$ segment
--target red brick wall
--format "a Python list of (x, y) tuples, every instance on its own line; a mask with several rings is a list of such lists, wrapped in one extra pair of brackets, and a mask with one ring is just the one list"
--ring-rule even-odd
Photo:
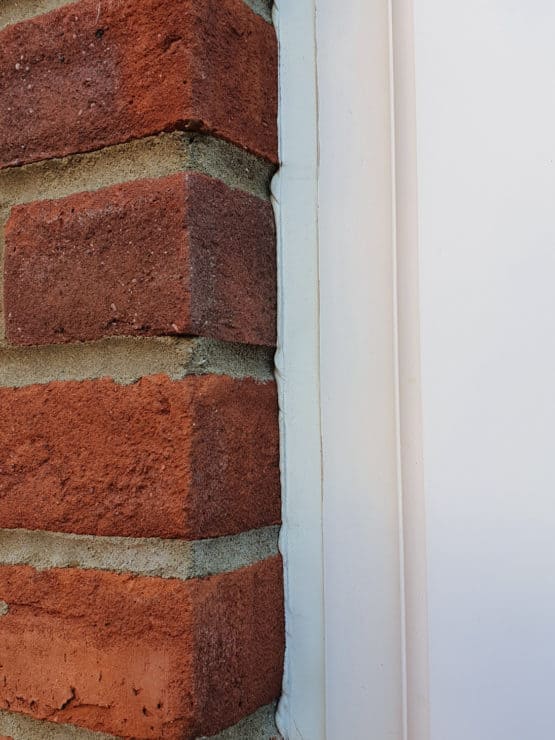
[(0, 10), (0, 240), (2, 307), (0, 315), (0, 734), (19, 740), (47, 737), (98, 737), (183, 740), (216, 735), (250, 738), (273, 738), (272, 707), (280, 692), (284, 642), (282, 573), (276, 542), (280, 517), (278, 414), (272, 359), (276, 333), (275, 230), (268, 185), (276, 165), (277, 47), (266, 0), (6, 0)]

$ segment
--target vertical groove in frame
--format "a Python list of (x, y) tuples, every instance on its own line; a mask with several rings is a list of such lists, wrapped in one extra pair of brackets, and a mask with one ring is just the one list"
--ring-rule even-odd
[(400, 621), (401, 633), (400, 637), (401, 647), (402, 740), (409, 740), (408, 725), (407, 645), (407, 617), (405, 585), (406, 579), (404, 522), (403, 481), (401, 437), (400, 349), (399, 324), (399, 292), (398, 277), (399, 267), (397, 221), (398, 217), (397, 198), (397, 151), (395, 89), (395, 62), (394, 51), (395, 37), (393, 23), (393, 0), (387, 0), (388, 6), (390, 105), (391, 149), (392, 176), (391, 181), (393, 270), (393, 303), (394, 341), (393, 345), (395, 382), (396, 451), (398, 516), (400, 609), (401, 615)]
[(399, 473), (401, 514), (400, 529), (404, 552), (402, 565), (404, 613), (405, 740), (430, 740), (429, 696), (426, 521), (423, 458), (423, 440), (420, 353), (418, 179), (414, 30), (414, 0), (389, 0), (391, 16), (392, 86), (393, 93), (392, 122), (394, 129), (394, 184), (397, 340)]

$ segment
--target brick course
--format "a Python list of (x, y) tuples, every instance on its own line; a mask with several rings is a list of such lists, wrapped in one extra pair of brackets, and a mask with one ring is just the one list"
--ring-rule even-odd
[(164, 131), (180, 129), (197, 130), (215, 134), (272, 161), (277, 161), (276, 112), (277, 96), (276, 40), (273, 28), (240, 0), (140, 0), (84, 0), (8, 27), (0, 32), (0, 99), (2, 103), (2, 123), (0, 127), (0, 166), (16, 165), (95, 149)]
[(75, 725), (138, 740), (187, 740), (203, 735), (213, 735), (279, 695), (284, 636), (280, 558), (275, 557), (232, 573), (191, 581), (166, 580), (72, 569), (38, 572), (28, 567), (0, 567), (0, 598), (8, 604), (9, 612), (0, 619), (0, 707), (47, 720)]
[(276, 384), (209, 375), (172, 382), (165, 376), (146, 377), (134, 385), (120, 386), (109, 380), (55, 383), (0, 390), (0, 526), (111, 536), (204, 538), (234, 533), (280, 522)]
[(10, 0), (0, 13), (0, 297), (0, 739), (119, 737), (140, 740), (189, 740), (227, 730), (247, 740), (269, 740), (278, 734), (271, 718), (280, 692), (284, 644), (283, 580), (277, 543), (280, 506), (278, 407), (271, 356), (276, 340), (276, 235), (268, 182), (277, 164), (277, 42), (269, 17), (270, 2), (232, 0), (33, 0), (25, 4)]
[(5, 277), (6, 336), (12, 344), (30, 345), (89, 340), (115, 335), (199, 335), (268, 346), (275, 342), (276, 278), (275, 267), (275, 231), (271, 204), (199, 173), (183, 173), (162, 178), (136, 181), (52, 201), (40, 201), (14, 207), (6, 226)]

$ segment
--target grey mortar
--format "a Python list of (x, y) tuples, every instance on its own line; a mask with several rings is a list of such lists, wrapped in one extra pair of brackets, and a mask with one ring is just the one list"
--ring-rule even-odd
[[(11, 737), (15, 740), (119, 740), (116, 736), (93, 732), (71, 725), (39, 721), (24, 715), (4, 711), (0, 711), (0, 732)], [(274, 718), (275, 704), (273, 703), (260, 709), (233, 727), (211, 738), (211, 740), (271, 740), (280, 738), (275, 727)], [(206, 740), (204, 737), (197, 740)]]
[(266, 20), (271, 23), (272, 21), (272, 12), (273, 0), (244, 0), (255, 12), (261, 16)]
[[(75, 0), (0, 0), (0, 29), (8, 25), (43, 14), (62, 6), (75, 2)], [(243, 0), (255, 12), (260, 15), (271, 23), (271, 10), (272, 0)]]
[(16, 740), (119, 740), (114, 736), (90, 731), (70, 725), (59, 724), (43, 721), (39, 721), (24, 715), (4, 711), (0, 711), (0, 733)]
[(269, 183), (274, 170), (274, 166), (229, 143), (199, 133), (183, 132), (175, 132), (139, 139), (93, 151), (0, 170), (0, 209), (35, 200), (60, 198), (78, 192), (95, 190), (115, 184), (143, 178), (154, 178), (194, 170), (220, 179), (233, 188), (241, 189), (265, 199), (269, 198)]
[(62, 345), (31, 347), (0, 347), (0, 386), (13, 387), (47, 383), (52, 381), (83, 380), (111, 377), (119, 384), (135, 383), (140, 377), (162, 373), (176, 381), (192, 374), (224, 374), (237, 379), (251, 377), (262, 382), (271, 381), (273, 368), (273, 352), (270, 348), (236, 344), (201, 338), (163, 338), (113, 338), (93, 342)]
[[(234, 726), (217, 735), (211, 737), (215, 740), (280, 740), (281, 737), (278, 732), (275, 722), (276, 703), (272, 703), (261, 708), (256, 712), (247, 717)], [(212, 740), (204, 737), (197, 740)]]
[(184, 580), (234, 571), (277, 554), (279, 526), (272, 526), (223, 537), (192, 541), (152, 538), (108, 537), (15, 529), (11, 530), (0, 530), (0, 566), (27, 565), (39, 571), (55, 568), (80, 568)]
[(261, 381), (267, 381), (273, 379), (274, 357), (274, 350), (268, 347), (231, 343), (204, 338), (199, 338), (194, 341), (189, 369), (193, 374), (225, 374), (235, 378), (252, 377)]
[(65, 5), (75, 2), (75, 0), (0, 0), (0, 29), (8, 25), (43, 14)]

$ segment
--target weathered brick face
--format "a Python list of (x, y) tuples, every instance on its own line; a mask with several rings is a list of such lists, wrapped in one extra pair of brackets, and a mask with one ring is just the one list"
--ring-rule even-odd
[(2, 666), (4, 703), (11, 709), (45, 720), (85, 726), (95, 730), (137, 740), (183, 740), (217, 732), (220, 727), (236, 723), (243, 715), (274, 699), (280, 688), (283, 633), (280, 559), (275, 557), (238, 571), (201, 580), (177, 581), (70, 569), (39, 572), (25, 566), (0, 569), (0, 597), (11, 605), (9, 611), (0, 621), (0, 662)]
[(160, 132), (184, 129), (213, 133), (270, 160), (276, 162), (276, 43), (273, 29), (239, 0), (122, 0), (81, 0), (51, 13), (7, 27), (0, 34), (0, 98), (2, 102), (2, 136), (0, 140), (0, 166), (8, 166), (90, 150)]
[(28, 345), (88, 340), (117, 335), (168, 335), (193, 334), (269, 346), (275, 342), (275, 234), (271, 204), (199, 173), (187, 173), (153, 180), (142, 180), (52, 201), (40, 201), (13, 208), (5, 230), (5, 304), (7, 337), (11, 343)]
[(277, 46), (273, 26), (243, 0), (48, 0), (52, 13), (10, 3), (9, 23), (0, 5), (0, 366), (0, 735), (18, 740), (62, 737), (190, 740), (219, 733), (238, 723), (237, 736), (267, 740), (277, 736), (272, 711), (280, 692), (284, 642), (282, 566), (277, 547), (280, 506), (278, 403), (271, 367), (276, 337), (276, 236), (268, 184), (277, 163)]
[(172, 382), (165, 376), (150, 376), (131, 386), (121, 386), (108, 379), (0, 389), (0, 448), (5, 452), (0, 462), (0, 527), (37, 529), (109, 536), (206, 538), (225, 535), (278, 523), (280, 516), (277, 404), (274, 384), (206, 375)]

